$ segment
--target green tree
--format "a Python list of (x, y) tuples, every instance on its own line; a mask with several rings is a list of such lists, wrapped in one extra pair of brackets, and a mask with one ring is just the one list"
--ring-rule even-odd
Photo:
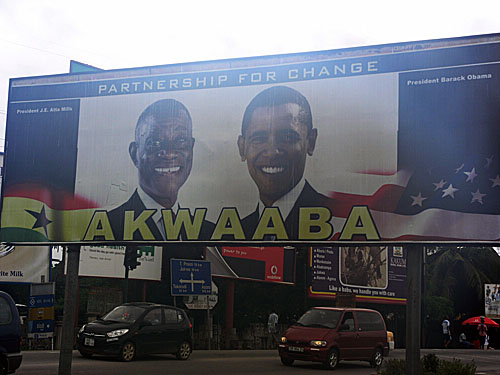
[(447, 303), (453, 307), (452, 315), (465, 314), (478, 315), (484, 313), (483, 287), (485, 283), (500, 283), (500, 257), (492, 247), (441, 247), (433, 250), (427, 257), (425, 283), (425, 297), (427, 313), (431, 313), (433, 317), (440, 319), (442, 317), (434, 315), (440, 312), (445, 315), (450, 313)]

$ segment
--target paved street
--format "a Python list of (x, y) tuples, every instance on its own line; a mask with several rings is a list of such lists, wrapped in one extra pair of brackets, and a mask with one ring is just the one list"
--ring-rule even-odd
[[(325, 370), (318, 364), (303, 362), (297, 362), (291, 367), (282, 366), (276, 351), (264, 350), (231, 351), (227, 350), (217, 351), (200, 351), (193, 352), (192, 356), (186, 361), (180, 361), (169, 355), (162, 355), (142, 357), (130, 363), (124, 363), (112, 358), (100, 357), (89, 359), (82, 358), (77, 351), (73, 351), (72, 375), (94, 374), (111, 375), (116, 374), (125, 375), (188, 374), (219, 375), (248, 374), (271, 375), (300, 374), (325, 374)], [(500, 357), (497, 351), (425, 349), (421, 354), (434, 353), (440, 358), (450, 360), (456, 357), (465, 362), (474, 360), (478, 367), (478, 374), (500, 374)], [(25, 351), (22, 366), (15, 374), (20, 375), (47, 375), (58, 374), (59, 351)], [(334, 374), (341, 375), (375, 375), (375, 370), (369, 367), (366, 362), (341, 362)], [(405, 358), (405, 350), (399, 349), (390, 353), (389, 358)]]

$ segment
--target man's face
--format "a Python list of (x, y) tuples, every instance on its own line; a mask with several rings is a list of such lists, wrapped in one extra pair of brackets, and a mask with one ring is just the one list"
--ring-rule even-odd
[(300, 121), (300, 105), (293, 103), (288, 103), (277, 106), (271, 107), (258, 107), (252, 114), (246, 131), (238, 140), (238, 145), (242, 161), (246, 160), (249, 172), (258, 187), (261, 199), (265, 204), (270, 205), (291, 190), (299, 182), (303, 175), (307, 156), (313, 154), (317, 135), (316, 129), (308, 130), (308, 126)]
[(141, 125), (136, 135), (136, 140), (130, 144), (129, 150), (131, 158), (138, 169), (139, 183), (142, 189), (156, 201), (169, 209), (176, 201), (178, 190), (186, 181), (190, 173), (192, 166), (194, 139), (192, 137), (191, 121), (185, 111), (180, 111), (177, 116), (161, 118), (148, 117)]

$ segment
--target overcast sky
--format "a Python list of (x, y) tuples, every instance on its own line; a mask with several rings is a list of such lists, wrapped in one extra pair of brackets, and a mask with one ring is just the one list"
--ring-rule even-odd
[(6, 117), (9, 78), (63, 73), (68, 71), (71, 59), (106, 69), (110, 69), (228, 58), (322, 50), (369, 45), (483, 34), (500, 32), (500, 2), (496, 0), (461, 3), (456, 1), (313, 1), (274, 0), (230, 1), (157, 1), (143, 0), (139, 1), (7, 0), (0, 0), (0, 146), (2, 150)]

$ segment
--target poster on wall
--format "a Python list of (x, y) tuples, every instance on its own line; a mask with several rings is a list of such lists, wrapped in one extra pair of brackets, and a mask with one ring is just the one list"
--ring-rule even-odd
[(354, 294), (357, 301), (378, 303), (401, 304), (406, 304), (406, 252), (402, 246), (352, 246), (350, 247), (310, 247), (309, 252), (309, 285), (308, 293), (311, 298), (335, 298), (339, 294)]
[(77, 243), (81, 244), (194, 242), (218, 246), (228, 242), (252, 243), (278, 241), (283, 244), (390, 242), (491, 242), (500, 241), (500, 120), (497, 109), (500, 101), (500, 34), (295, 54), (181, 64), (142, 68), (10, 79), (0, 240), (12, 243)]

